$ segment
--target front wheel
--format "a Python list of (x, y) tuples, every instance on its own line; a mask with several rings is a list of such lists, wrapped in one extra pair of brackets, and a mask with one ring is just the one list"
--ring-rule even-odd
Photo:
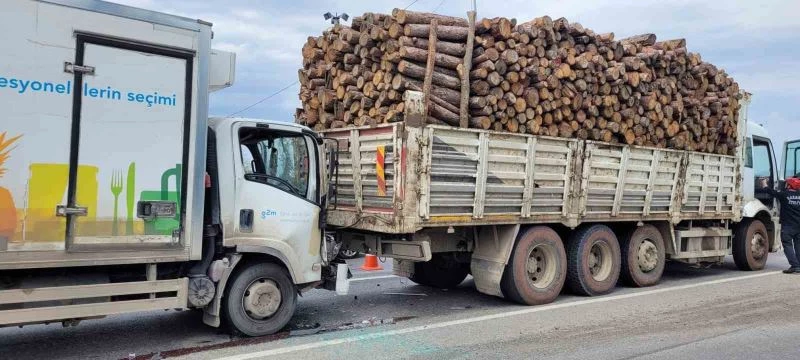
[(750, 271), (763, 269), (767, 261), (769, 250), (769, 242), (768, 233), (765, 225), (759, 220), (752, 219), (743, 221), (737, 226), (733, 241), (733, 247), (732, 252), (736, 266), (741, 270)]
[(229, 325), (236, 331), (248, 336), (260, 336), (272, 334), (279, 331), (289, 322), (295, 310), (297, 301), (297, 291), (288, 273), (279, 265), (271, 263), (254, 263), (239, 271), (229, 286), (223, 304), (222, 310)]
[(663, 238), (660, 231), (654, 225), (643, 225), (631, 230), (622, 240), (620, 244), (621, 250), (621, 263), (622, 267), (621, 276), (622, 280), (626, 283), (633, 286), (640, 287), (652, 286), (658, 283), (663, 273), (665, 266), (665, 247)]

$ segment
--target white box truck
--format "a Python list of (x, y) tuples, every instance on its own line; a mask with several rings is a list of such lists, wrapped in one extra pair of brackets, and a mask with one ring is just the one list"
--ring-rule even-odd
[[(292, 317), (298, 292), (320, 284), (324, 262), (322, 209), (325, 197), (323, 157), (318, 136), (306, 128), (285, 123), (208, 119), (208, 93), (233, 84), (235, 55), (211, 49), (211, 23), (100, 1), (43, 0), (8, 0), (0, 13), (0, 29), (6, 35), (0, 45), (0, 106), (4, 114), (0, 123), (0, 326), (48, 322), (76, 323), (81, 319), (142, 310), (196, 307), (206, 309), (205, 322), (219, 327), (223, 315), (234, 329), (250, 336), (279, 331)], [(243, 166), (240, 154), (251, 151), (257, 156)]]

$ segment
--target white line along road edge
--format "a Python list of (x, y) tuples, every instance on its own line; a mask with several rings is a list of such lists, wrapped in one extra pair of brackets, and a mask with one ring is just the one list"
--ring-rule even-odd
[(773, 271), (731, 278), (713, 280), (704, 282), (657, 289), (648, 290), (625, 294), (593, 298), (563, 303), (532, 307), (520, 310), (476, 317), (436, 323), (394, 330), (385, 331), (323, 341), (243, 354), (221, 358), (217, 360), (246, 360), (319, 348), (329, 346), (375, 339), (423, 331), (504, 318), (533, 313), (564, 308), (612, 301), (687, 289), (761, 277), (777, 274), (781, 271)]
[(361, 281), (365, 281), (383, 279), (394, 278), (398, 278), (398, 276), (394, 275), (380, 275), (378, 276), (373, 276), (357, 278), (353, 278), (349, 279), (350, 282)]

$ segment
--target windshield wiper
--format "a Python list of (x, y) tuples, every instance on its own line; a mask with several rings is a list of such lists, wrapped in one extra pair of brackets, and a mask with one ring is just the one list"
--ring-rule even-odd
[(276, 180), (279, 184), (283, 185), (287, 188), (293, 193), (299, 196), (303, 196), (300, 190), (293, 185), (289, 182), (279, 177), (267, 174), (259, 173), (252, 173), (247, 175), (246, 173), (245, 178), (249, 177), (270, 180)]

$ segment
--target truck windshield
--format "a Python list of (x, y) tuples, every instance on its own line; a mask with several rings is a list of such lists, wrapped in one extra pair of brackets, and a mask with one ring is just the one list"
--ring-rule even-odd
[(252, 181), (260, 182), (303, 197), (307, 197), (308, 189), (309, 173), (308, 169), (309, 159), (308, 145), (304, 136), (298, 134), (273, 131), (255, 128), (243, 128), (240, 132), (240, 139), (243, 165), (246, 179)]

